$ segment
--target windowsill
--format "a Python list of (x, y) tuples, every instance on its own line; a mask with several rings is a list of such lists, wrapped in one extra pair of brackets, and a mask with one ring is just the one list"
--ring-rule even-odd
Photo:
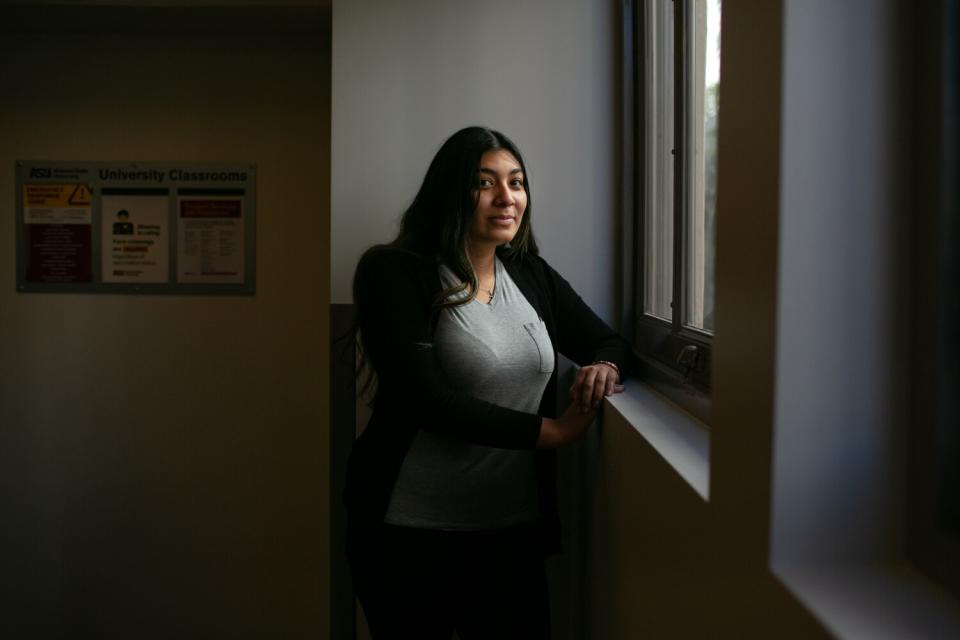
[(771, 565), (774, 575), (837, 637), (882, 639), (917, 638), (960, 638), (960, 608), (954, 598), (906, 564), (891, 563), (831, 564), (815, 565), (784, 563)]
[[(902, 562), (829, 564), (774, 563), (770, 564), (772, 573), (830, 632), (838, 637), (882, 639), (917, 638), (960, 638), (960, 607), (955, 598), (907, 564)], [(641, 381), (628, 381), (624, 392), (607, 398), (609, 409), (641, 435), (676, 473), (705, 501), (709, 501), (709, 463), (710, 435), (706, 425)]]
[(709, 461), (710, 439), (709, 432), (705, 424), (641, 381), (627, 381), (624, 392), (607, 398), (609, 405), (625, 421), (635, 429), (704, 501), (709, 501)]

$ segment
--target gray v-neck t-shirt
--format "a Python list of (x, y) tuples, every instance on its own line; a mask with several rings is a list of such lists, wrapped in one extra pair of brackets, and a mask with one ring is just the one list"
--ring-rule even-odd
[[(445, 530), (473, 530), (502, 528), (535, 520), (539, 514), (534, 451), (486, 447), (421, 430), (417, 433), (402, 464), (385, 517), (385, 522), (396, 525)], [(489, 305), (475, 299), (468, 303), (443, 310), (438, 320), (433, 344), (439, 364), (452, 386), (475, 397), (507, 408), (537, 414), (543, 393), (555, 366), (553, 347), (544, 323), (508, 274), (500, 260), (496, 259), (494, 296)], [(457, 284), (459, 280), (448, 267), (440, 265), (440, 278), (445, 287)]]

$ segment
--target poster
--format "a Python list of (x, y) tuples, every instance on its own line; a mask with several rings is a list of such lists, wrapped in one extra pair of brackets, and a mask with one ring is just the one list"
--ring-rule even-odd
[(243, 198), (236, 195), (220, 195), (213, 191), (203, 190), (204, 194), (182, 195), (189, 190), (182, 190), (178, 203), (178, 283), (244, 283), (244, 239)]
[(102, 282), (149, 283), (165, 283), (169, 281), (169, 240), (168, 217), (169, 189), (112, 188), (103, 190), (101, 194), (101, 234)]
[(28, 183), (23, 185), (23, 203), (25, 281), (37, 283), (83, 283), (92, 281), (92, 190), (89, 185), (81, 183)]
[(15, 162), (17, 206), (14, 210), (16, 233), (16, 282), (17, 292), (232, 295), (256, 295), (256, 165), (252, 163), (128, 162), (56, 160), (20, 160)]

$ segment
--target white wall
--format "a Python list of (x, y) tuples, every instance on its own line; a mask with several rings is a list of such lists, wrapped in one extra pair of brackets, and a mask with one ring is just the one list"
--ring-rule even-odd
[[(0, 221), (0, 473), (0, 637), (221, 637), (324, 636), (329, 628), (328, 311), (329, 40), (320, 36), (178, 36), (0, 34), (0, 202), (5, 203)], [(250, 161), (258, 165), (257, 292), (253, 297), (18, 294), (14, 287), (14, 163), (16, 159)]]
[[(709, 503), (696, 496), (631, 426), (607, 413), (598, 447), (600, 461), (589, 481), (589, 552), (583, 567), (585, 618), (579, 622), (588, 637), (825, 637), (825, 623), (770, 563), (894, 556), (902, 541), (900, 454), (904, 407), (902, 361), (904, 341), (897, 260), (900, 250), (897, 201), (898, 114), (892, 106), (898, 84), (896, 2), (730, 2), (724, 4), (724, 101), (721, 106), (717, 268), (717, 312)], [(488, 124), (514, 137), (527, 156), (533, 187), (535, 227), (545, 254), (601, 314), (610, 319), (614, 310), (617, 197), (616, 2), (406, 2), (339, 0), (333, 5), (333, 88), (332, 301), (350, 302), (350, 280), (356, 259), (366, 246), (392, 238), (399, 215), (416, 191), (431, 156), (446, 135), (467, 124)], [(883, 625), (882, 607), (867, 607), (867, 615)], [(832, 599), (842, 607), (850, 603), (850, 590)]]
[(432, 156), (445, 138), (463, 126), (482, 124), (502, 131), (516, 142), (526, 157), (532, 189), (532, 223), (543, 254), (600, 314), (610, 320), (614, 311), (614, 233), (617, 209), (615, 76), (616, 72), (616, 1), (552, 0), (478, 2), (439, 0), (400, 2), (389, 0), (340, 0), (333, 7), (332, 116), (332, 303), (350, 303), (353, 268), (362, 251), (372, 244), (390, 240), (396, 233), (399, 216), (415, 195)]
[[(332, 303), (350, 303), (353, 271), (360, 254), (371, 245), (393, 239), (401, 213), (414, 197), (434, 153), (448, 136), (462, 127), (479, 124), (496, 128), (515, 140), (525, 157), (532, 190), (532, 223), (543, 256), (564, 275), (598, 314), (612, 322), (615, 312), (618, 193), (617, 25), (618, 3), (614, 0), (449, 1), (335, 0), (332, 21), (332, 190), (331, 195)], [(569, 600), (579, 598), (576, 564), (573, 518), (566, 514), (569, 554), (551, 564), (556, 635), (578, 629), (581, 608)], [(561, 456), (561, 468), (574, 463)]]
[(906, 367), (902, 274), (906, 266), (900, 195), (909, 172), (898, 171), (897, 54), (895, 2), (837, 2), (805, 0), (785, 3), (783, 126), (774, 495), (772, 555), (784, 562), (890, 558), (902, 544), (905, 450), (897, 434), (904, 424), (909, 377)]

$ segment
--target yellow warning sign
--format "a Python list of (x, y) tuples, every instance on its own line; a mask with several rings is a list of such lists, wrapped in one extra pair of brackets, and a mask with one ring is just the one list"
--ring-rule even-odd
[(92, 191), (89, 184), (24, 184), (24, 205), (28, 208), (50, 208), (89, 207), (92, 203)]
[(90, 206), (92, 203), (92, 191), (88, 184), (77, 184), (72, 191), (69, 200), (69, 204), (76, 206)]

